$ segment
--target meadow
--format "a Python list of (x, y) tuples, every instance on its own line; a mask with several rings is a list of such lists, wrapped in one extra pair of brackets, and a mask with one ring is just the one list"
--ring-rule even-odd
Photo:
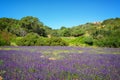
[(17, 47), (9, 46), (2, 46), (4, 47), (0, 47), (0, 78), (1, 76), (3, 80), (120, 80), (120, 48), (100, 48), (82, 47), (74, 47), (68, 46), (70, 47), (64, 46), (21, 46)]

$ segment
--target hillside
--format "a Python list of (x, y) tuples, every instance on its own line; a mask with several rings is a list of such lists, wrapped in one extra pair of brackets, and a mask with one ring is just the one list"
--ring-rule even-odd
[[(1, 18), (0, 19), (0, 44), (1, 46), (6, 45), (11, 45), (11, 42), (15, 42), (18, 46), (18, 44), (23, 46), (23, 44), (19, 43), (17, 43), (23, 41), (23, 42), (25, 47), (27, 45), (31, 46), (38, 45), (36, 46), (42, 45), (43, 46), (45, 45), (50, 46), (59, 45), (63, 46), (67, 45), (80, 46), (84, 45), (84, 44), (88, 46), (92, 46), (109, 47), (120, 47), (120, 18), (113, 18), (107, 19), (102, 22), (98, 22), (88, 23), (81, 25), (76, 26), (69, 28), (63, 26), (59, 29), (53, 29), (48, 26), (47, 26), (41, 22), (38, 18), (30, 16), (25, 16), (27, 17), (24, 17), (19, 20), (11, 18), (5, 18), (7, 17)], [(66, 37), (69, 39), (63, 38), (61, 39), (61, 37)], [(31, 37), (25, 37), (29, 35)], [(55, 37), (56, 38), (51, 38), (51, 37)], [(24, 43), (25, 42), (26, 40), (26, 43)], [(28, 43), (31, 42), (33, 43)], [(74, 38), (71, 38), (72, 37)], [(42, 43), (44, 44), (41, 44)], [(46, 44), (47, 43), (49, 44)]]

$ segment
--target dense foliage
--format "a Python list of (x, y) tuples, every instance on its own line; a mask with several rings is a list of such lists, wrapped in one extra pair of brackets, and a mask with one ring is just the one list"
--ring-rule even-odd
[[(66, 46), (66, 44), (77, 46), (86, 45), (92, 46), (109, 47), (120, 47), (120, 18), (113, 18), (105, 20), (102, 22), (87, 23), (82, 25), (74, 26), (70, 28), (63, 26), (59, 29), (53, 29), (43, 24), (38, 18), (32, 16), (28, 16), (24, 17), (19, 20), (11, 18), (0, 18), (0, 31), (8, 33), (17, 37), (21, 37), (22, 42), (16, 41), (18, 45), (53, 45), (64, 45), (64, 44), (60, 43), (59, 44), (55, 42), (58, 41), (59, 43), (59, 41), (64, 43), (63, 39), (64, 41), (65, 39), (67, 43), (65, 43)], [(6, 43), (5, 36), (3, 36), (3, 33), (1, 33), (0, 36), (0, 45), (9, 45), (11, 44), (11, 40), (9, 38)], [(28, 34), (30, 34), (33, 33), (40, 36), (40, 38), (36, 40), (34, 37), (28, 37)], [(62, 40), (59, 38), (55, 40), (52, 38), (50, 37), (66, 37), (70, 39), (68, 39), (62, 38)], [(10, 37), (9, 35), (6, 36)], [(18, 40), (20, 39), (15, 39)], [(72, 38), (73, 37), (75, 38)], [(23, 42), (25, 43), (22, 43)]]
[(68, 45), (65, 41), (58, 37), (47, 38), (45, 37), (40, 36), (36, 33), (30, 33), (28, 34), (24, 37), (18, 40), (16, 40), (17, 45), (22, 46), (67, 46)]
[[(72, 37), (76, 37), (75, 39), (71, 39), (70, 43), (70, 45), (72, 41), (73, 45), (78, 45), (85, 44), (98, 46), (103, 47), (120, 47), (120, 34), (119, 36), (120, 32), (120, 18), (111, 18), (113, 19), (108, 19), (103, 21), (103, 22), (87, 23), (86, 24), (77, 26), (70, 28), (69, 32), (66, 32), (71, 34), (71, 35), (67, 37), (74, 36)], [(59, 29), (58, 32), (60, 32)], [(69, 29), (68, 27), (67, 29)]]
[(16, 35), (17, 36), (24, 36), (28, 33), (32, 32), (37, 33), (41, 36), (47, 36), (47, 35), (44, 28), (45, 28), (42, 22), (40, 22), (38, 18), (30, 16), (25, 16), (27, 17), (24, 17), (19, 20), (14, 19), (10, 18), (7, 18), (3, 17), (5, 18), (0, 18), (0, 30), (3, 31), (4, 30)]
[(15, 39), (14, 38), (17, 36), (11, 34), (11, 33), (4, 31), (0, 31), (0, 46), (2, 46), (7, 45), (5, 46), (10, 45), (11, 41)]

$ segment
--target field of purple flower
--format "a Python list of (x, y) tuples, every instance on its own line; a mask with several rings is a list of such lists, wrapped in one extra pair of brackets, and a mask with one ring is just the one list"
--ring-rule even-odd
[(2, 79), (5, 80), (120, 80), (120, 48), (94, 48), (72, 47), (54, 46), (55, 47), (49, 46), (33, 46), (27, 47), (23, 46), (25, 47), (0, 47), (0, 77), (4, 78)]

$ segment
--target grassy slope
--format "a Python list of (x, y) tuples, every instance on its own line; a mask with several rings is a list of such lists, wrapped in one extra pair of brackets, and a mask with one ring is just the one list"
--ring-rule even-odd
[(79, 37), (61, 37), (62, 39), (69, 43), (69, 46), (81, 46), (85, 47), (86, 46), (90, 46), (84, 43), (83, 42), (81, 37), (81, 40), (76, 39)]

